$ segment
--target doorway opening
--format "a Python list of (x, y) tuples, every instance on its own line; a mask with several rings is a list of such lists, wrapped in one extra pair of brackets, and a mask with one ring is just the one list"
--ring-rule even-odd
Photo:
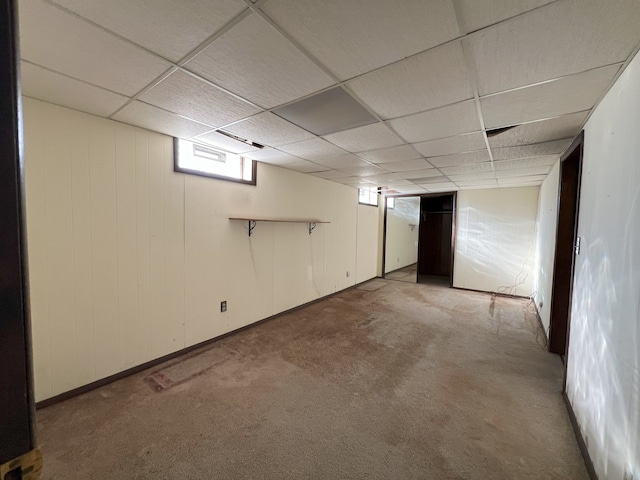
[(420, 208), (420, 219), (417, 279), (418, 283), (440, 284), (452, 286), (453, 282), (454, 222), (456, 193), (421, 197)]
[(383, 260), (384, 278), (407, 282), (453, 286), (453, 264), (456, 193), (441, 194), (418, 196), (391, 197), (393, 202), (387, 201), (385, 212)]
[(549, 351), (565, 357), (568, 347), (571, 312), (571, 305), (575, 260), (575, 255), (579, 253), (579, 240), (577, 236), (578, 218), (584, 137), (584, 131), (576, 139), (561, 159), (560, 170), (560, 183), (556, 240), (556, 245), (551, 303), (551, 313), (549, 337)]

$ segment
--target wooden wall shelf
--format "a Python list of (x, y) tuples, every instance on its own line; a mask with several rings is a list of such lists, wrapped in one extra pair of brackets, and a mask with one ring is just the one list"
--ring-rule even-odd
[(251, 236), (255, 227), (258, 222), (292, 223), (300, 223), (307, 224), (309, 235), (313, 232), (317, 224), (326, 224), (331, 222), (314, 219), (283, 218), (269, 218), (247, 217), (229, 217), (229, 220), (240, 221), (244, 221), (248, 222), (248, 235)]

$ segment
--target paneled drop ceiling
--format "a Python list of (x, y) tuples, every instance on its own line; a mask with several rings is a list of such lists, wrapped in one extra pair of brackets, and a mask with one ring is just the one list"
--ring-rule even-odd
[[(320, 0), (189, 0), (19, 0), (23, 95), (245, 155), (256, 160), (352, 186), (383, 187), (387, 193), (419, 193), (540, 184), (584, 124), (592, 110), (640, 47), (640, 0)], [(265, 146), (260, 148), (231, 139), (219, 130)], [(488, 137), (487, 130), (514, 127)]]

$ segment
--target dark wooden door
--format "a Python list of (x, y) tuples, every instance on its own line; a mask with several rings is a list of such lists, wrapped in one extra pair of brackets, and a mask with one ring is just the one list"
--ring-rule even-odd
[(563, 158), (561, 162), (557, 233), (551, 305), (551, 316), (549, 340), (549, 351), (565, 356), (567, 350), (571, 311), (572, 291), (576, 250), (578, 213), (583, 143), (583, 135), (581, 135)]
[(421, 197), (421, 204), (418, 261), (418, 275), (440, 276), (450, 278), (452, 274), (452, 243), (453, 221), (453, 195), (434, 197)]
[(28, 314), (28, 298), (26, 286), (26, 258), (23, 234), (24, 219), (23, 210), (23, 188), (20, 149), (21, 142), (19, 125), (20, 95), (18, 85), (18, 64), (16, 0), (0, 0), (0, 91), (0, 174), (0, 397), (0, 470), (4, 478), (24, 478), (16, 475), (28, 470), (16, 465), (12, 462), (30, 453), (34, 447), (33, 424), (33, 402), (31, 374), (31, 357)]

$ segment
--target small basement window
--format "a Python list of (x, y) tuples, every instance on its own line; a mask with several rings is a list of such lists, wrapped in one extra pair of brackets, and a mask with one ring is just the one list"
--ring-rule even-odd
[(359, 203), (366, 205), (378, 206), (378, 192), (377, 187), (366, 187), (364, 188), (359, 188)]
[(174, 138), (174, 170), (177, 172), (203, 176), (224, 180), (254, 185), (256, 184), (256, 162), (236, 154), (224, 151), (205, 145), (181, 139)]

